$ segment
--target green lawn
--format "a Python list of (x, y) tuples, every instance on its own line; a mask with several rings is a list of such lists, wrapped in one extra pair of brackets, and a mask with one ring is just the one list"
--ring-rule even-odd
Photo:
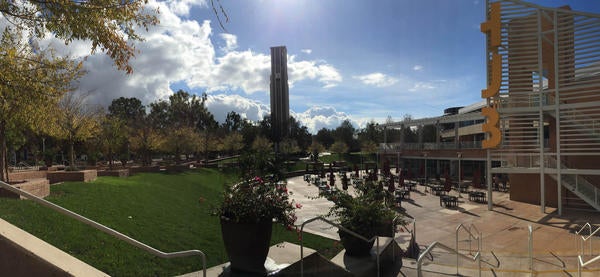
[[(193, 249), (199, 249), (207, 254), (207, 262), (209, 267), (226, 262), (227, 258), (222, 242), (218, 217), (208, 215), (212, 203), (217, 205), (224, 184), (235, 180), (232, 174), (223, 174), (216, 170), (204, 169), (180, 174), (141, 174), (126, 178), (108, 177), (100, 177), (97, 181), (90, 183), (71, 182), (52, 186), (48, 200), (116, 230), (162, 251), (169, 252)], [(183, 258), (166, 259), (158, 258), (79, 222), (29, 201), (15, 200), (0, 198), (0, 217), (12, 223), (103, 271), (113, 276), (170, 276), (201, 270), (201, 260), (199, 256)], [(333, 241), (305, 233), (304, 238), (305, 245), (331, 256), (337, 254), (338, 247)], [(299, 243), (296, 232), (290, 232), (275, 224), (273, 232), (272, 244), (284, 241)]]

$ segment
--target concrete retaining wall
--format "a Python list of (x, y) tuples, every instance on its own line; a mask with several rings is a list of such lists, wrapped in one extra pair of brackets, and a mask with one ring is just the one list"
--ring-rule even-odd
[(93, 267), (28, 233), (5, 221), (0, 218), (0, 276), (55, 276), (59, 277), (68, 276), (110, 276)]

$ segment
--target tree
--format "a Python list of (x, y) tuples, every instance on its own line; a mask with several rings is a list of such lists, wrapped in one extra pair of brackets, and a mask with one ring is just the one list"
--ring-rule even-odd
[(164, 138), (159, 131), (152, 126), (149, 116), (146, 116), (141, 118), (138, 128), (133, 129), (131, 133), (129, 138), (131, 149), (136, 152), (141, 156), (142, 164), (146, 166), (151, 165), (152, 157), (152, 152), (159, 150), (163, 142)]
[(364, 141), (361, 147), (361, 152), (368, 153), (373, 153), (377, 152), (378, 148), (376, 143), (372, 141)]
[(335, 153), (338, 153), (338, 160), (342, 160), (341, 158), (341, 154), (346, 153), (347, 153), (349, 148), (348, 147), (344, 142), (340, 141), (336, 141), (330, 148), (331, 151)]
[(319, 130), (315, 136), (314, 140), (323, 146), (323, 147), (328, 148), (334, 143), (335, 139), (332, 131), (325, 128), (323, 128)]
[[(5, 28), (0, 41), (0, 89), (0, 180), (8, 181), (7, 139), (9, 133), (16, 135), (28, 127), (37, 132), (48, 132), (52, 130), (48, 125), (39, 123), (50, 122), (54, 114), (53, 108), (64, 93), (73, 90), (72, 82), (82, 76), (81, 64), (72, 61), (67, 57), (56, 57), (53, 52), (47, 49), (42, 49), (31, 43), (24, 43), (24, 38), (10, 28)], [(1, 2), (0, 9), (3, 4), (7, 6), (7, 2)]]
[(349, 120), (344, 120), (340, 125), (340, 126), (335, 129), (334, 133), (334, 137), (336, 141), (341, 141), (345, 143), (349, 147), (351, 151), (357, 151), (359, 147), (358, 143), (354, 138), (355, 131), (356, 131), (352, 124)]
[(239, 114), (234, 111), (230, 111), (232, 112), (227, 113), (225, 121), (223, 124), (223, 128), (228, 132), (231, 132), (240, 131), (242, 124), (243, 121), (240, 114)]
[[(213, 148), (214, 141), (213, 134), (218, 128), (218, 124), (211, 113), (206, 109), (205, 104), (208, 95), (204, 94), (200, 97), (188, 93), (182, 90), (180, 90), (169, 97), (168, 101), (161, 100), (150, 104), (149, 120), (155, 130), (162, 130), (164, 136), (168, 137), (179, 129), (192, 129), (201, 134), (201, 137), (196, 138), (204, 145), (193, 147), (206, 155), (204, 159), (208, 159), (209, 148)], [(162, 149), (176, 149), (178, 148), (168, 147)], [(189, 130), (182, 132), (189, 133)]]
[(313, 141), (310, 147), (310, 151), (312, 155), (313, 159), (313, 161), (317, 161), (319, 156), (319, 153), (323, 152), (325, 150), (324, 146), (315, 140), (316, 141)]
[(258, 153), (269, 153), (273, 150), (273, 145), (271, 141), (269, 141), (266, 137), (262, 136), (257, 136), (253, 142), (252, 145), (252, 150)]
[(383, 140), (383, 134), (379, 126), (375, 121), (372, 120), (359, 132), (358, 136), (361, 142), (369, 141), (376, 142), (382, 142)]
[(222, 150), (231, 155), (239, 151), (244, 148), (243, 136), (238, 132), (233, 132), (223, 138), (222, 143)]
[(301, 151), (305, 151), (310, 145), (312, 141), (312, 137), (308, 130), (307, 126), (301, 126), (300, 122), (295, 119), (294, 117), (290, 116), (289, 123), (290, 129), (289, 138), (295, 141), (297, 145)]
[(85, 104), (86, 94), (77, 94), (73, 92), (69, 92), (63, 97), (58, 104), (58, 113), (55, 120), (56, 126), (56, 135), (61, 138), (65, 139), (69, 145), (69, 165), (71, 169), (76, 169), (74, 145), (76, 142), (83, 141), (95, 135), (99, 130), (99, 121), (102, 111), (97, 107), (90, 106)]
[(300, 149), (296, 141), (291, 138), (284, 138), (282, 142), (280, 144), (280, 148), (281, 152), (285, 155), (288, 155), (300, 152)]
[(15, 28), (29, 30), (30, 37), (28, 41), (43, 38), (48, 33), (68, 43), (74, 40), (89, 40), (92, 45), (91, 53), (95, 52), (98, 48), (108, 54), (118, 68), (129, 73), (133, 70), (129, 63), (130, 58), (134, 56), (136, 52), (133, 42), (143, 40), (136, 31), (137, 27), (147, 28), (158, 23), (156, 15), (158, 10), (145, 9), (148, 0), (119, 1), (115, 0), (79, 1), (60, 1), (60, 2), (37, 0), (11, 1), (1, 0), (0, 5), (0, 12)]
[(114, 116), (109, 116), (104, 116), (101, 124), (101, 128), (99, 136), (99, 142), (104, 154), (108, 160), (110, 169), (113, 170), (113, 163), (115, 159), (115, 153), (120, 150), (122, 150), (122, 146), (127, 140), (127, 134), (125, 122), (121, 119)]
[(120, 97), (113, 100), (108, 108), (109, 115), (115, 118), (118, 118), (127, 123), (138, 120), (139, 119), (146, 114), (145, 109), (140, 100), (134, 97), (130, 98)]
[(196, 130), (190, 127), (181, 127), (177, 128), (171, 128), (165, 137), (162, 146), (162, 150), (168, 153), (172, 153), (174, 156), (175, 163), (179, 163), (181, 159), (181, 155), (186, 155), (186, 158), (191, 153), (195, 151), (197, 147), (196, 146), (199, 139), (199, 135)]

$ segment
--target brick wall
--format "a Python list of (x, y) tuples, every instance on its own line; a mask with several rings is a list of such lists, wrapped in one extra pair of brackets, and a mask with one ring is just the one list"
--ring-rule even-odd
[(80, 171), (68, 171), (48, 172), (47, 177), (50, 183), (51, 184), (68, 181), (77, 181), (90, 182), (96, 180), (98, 175), (96, 170), (84, 170)]
[(129, 170), (130, 169), (120, 169), (116, 170), (102, 170), (98, 171), (98, 176), (106, 176), (123, 177), (127, 177), (130, 175)]
[(137, 174), (135, 173), (150, 172), (160, 172), (160, 167), (158, 166), (140, 166), (138, 167), (133, 167), (129, 168), (129, 171), (130, 175)]
[(43, 170), (39, 170), (41, 171), (31, 171), (13, 172), (8, 174), (9, 176), (9, 180), (12, 181), (16, 181), (32, 179), (45, 178), (47, 177), (47, 171)]

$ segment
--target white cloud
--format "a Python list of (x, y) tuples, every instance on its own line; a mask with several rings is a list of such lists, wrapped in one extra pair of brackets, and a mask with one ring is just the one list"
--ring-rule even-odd
[[(315, 79), (322, 83), (324, 88), (329, 88), (337, 86), (343, 79), (341, 75), (336, 68), (322, 61), (296, 61), (296, 57), (292, 55), (288, 59), (288, 80), (291, 86), (296, 82), (306, 79)], [(269, 65), (270, 63), (270, 57), (269, 59)]]
[(444, 83), (447, 81), (445, 80), (432, 80), (434, 81), (424, 82), (415, 82), (411, 89), (410, 87), (408, 90), (412, 92), (424, 91), (425, 90), (432, 90), (438, 88), (440, 83)]
[(311, 54), (312, 53), (312, 49), (301, 49), (301, 52), (307, 54)]
[[(90, 54), (91, 45), (89, 41), (73, 41), (67, 45), (62, 41), (49, 36), (39, 44), (43, 46), (52, 45), (60, 55), (68, 55), (82, 59), (86, 57), (83, 66), (88, 73), (78, 83), (80, 91), (92, 91), (88, 101), (106, 106), (114, 99), (120, 97), (137, 97), (145, 104), (167, 97), (172, 94), (171, 85), (175, 83), (185, 85), (192, 89), (197, 89), (215, 93), (220, 90), (238, 89), (247, 94), (258, 92), (268, 92), (269, 88), (270, 60), (269, 49), (264, 49), (265, 54), (249, 50), (242, 51), (237, 50), (238, 44), (237, 37), (233, 34), (219, 34), (215, 40), (210, 20), (199, 22), (185, 17), (193, 5), (206, 6), (206, 0), (189, 0), (161, 2), (154, 0), (149, 0), (147, 10), (160, 9), (158, 16), (160, 24), (156, 26), (151, 26), (148, 31), (137, 30), (146, 39), (142, 42), (134, 42), (139, 53), (130, 62), (135, 72), (128, 75), (116, 69), (112, 60), (103, 53)], [(319, 83), (324, 87), (332, 87), (338, 85), (343, 79), (336, 68), (324, 61), (300, 60), (291, 55), (288, 59), (288, 71), (290, 83), (311, 80)]]
[(357, 76), (353, 76), (353, 78), (360, 80), (362, 82), (367, 85), (372, 85), (378, 87), (386, 87), (391, 86), (398, 82), (399, 81), (398, 79), (379, 72), (375, 72), (370, 74)]
[(189, 16), (189, 13), (192, 6), (196, 5), (201, 6), (205, 6), (207, 5), (206, 0), (168, 0), (166, 2), (170, 11), (179, 16)]
[(207, 108), (215, 117), (215, 121), (224, 122), (226, 118), (226, 114), (232, 111), (234, 111), (243, 117), (256, 122), (262, 120), (264, 116), (270, 114), (270, 110), (269, 106), (254, 100), (253, 100), (237, 95), (216, 94), (218, 95), (208, 95), (206, 103)]
[[(208, 95), (206, 103), (207, 109), (214, 115), (216, 120), (222, 123), (225, 120), (227, 112), (234, 111), (243, 117), (256, 122), (262, 120), (264, 116), (270, 114), (270, 107), (260, 102), (239, 95), (218, 94), (214, 95)], [(358, 122), (350, 118), (350, 116), (342, 112), (338, 112), (333, 106), (313, 106), (307, 110), (299, 113), (290, 110), (290, 114), (299, 121), (302, 125), (307, 127), (310, 132), (314, 134), (322, 128), (333, 129), (337, 128), (345, 120), (350, 120), (355, 127), (364, 126), (363, 122)]]
[(413, 65), (413, 70), (415, 71), (419, 71), (423, 70), (423, 66), (421, 65), (415, 65), (414, 67)]
[(314, 106), (301, 113), (297, 113), (293, 114), (294, 117), (305, 126), (306, 126), (311, 133), (316, 134), (319, 130), (323, 128), (332, 129), (339, 127), (341, 123), (345, 120), (350, 120), (356, 126), (358, 125), (353, 121), (351, 119), (350, 116), (342, 112), (338, 112), (334, 107), (330, 106)]
[(236, 49), (238, 47), (237, 42), (237, 36), (236, 36), (232, 34), (222, 33), (224, 34), (220, 34), (221, 38), (224, 40), (225, 44), (225, 46), (222, 46), (220, 49), (224, 52), (229, 52)]

